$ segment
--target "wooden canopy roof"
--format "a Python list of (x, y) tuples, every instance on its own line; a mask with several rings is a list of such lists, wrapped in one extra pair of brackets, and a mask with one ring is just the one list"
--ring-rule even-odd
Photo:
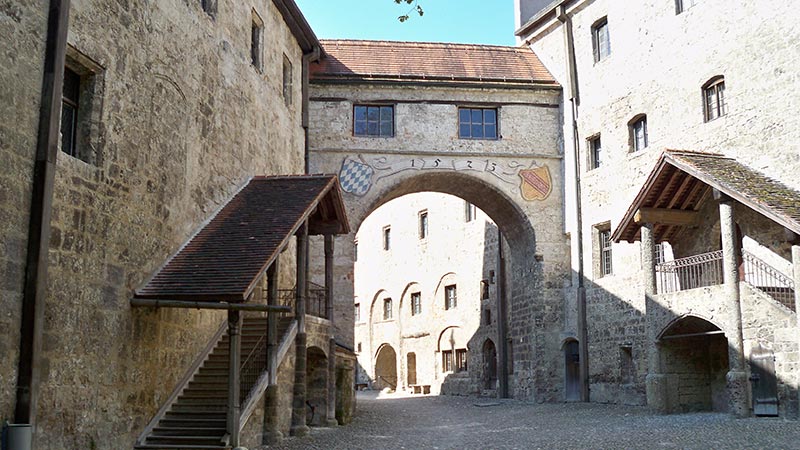
[(261, 277), (305, 221), (309, 221), (309, 234), (347, 234), (349, 229), (338, 181), (336, 175), (305, 175), (301, 176), (274, 176), (253, 178), (247, 184), (140, 289), (135, 292), (134, 299), (178, 300), (183, 301), (240, 303), (246, 301)]
[(614, 242), (626, 241), (631, 242), (641, 239), (640, 228), (642, 223), (653, 223), (655, 242), (669, 241), (684, 227), (695, 223), (697, 212), (711, 192), (715, 189), (800, 235), (800, 193), (766, 176), (747, 167), (733, 159), (719, 154), (672, 150), (665, 150), (632, 204), (611, 237)]

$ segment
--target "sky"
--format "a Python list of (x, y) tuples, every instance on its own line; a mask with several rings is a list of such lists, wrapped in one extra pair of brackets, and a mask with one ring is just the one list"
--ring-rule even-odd
[[(422, 17), (410, 11), (412, 6), (406, 4), (398, 5), (392, 0), (295, 0), (318, 37), (322, 39), (360, 39), (468, 43), (506, 45), (515, 45), (513, 0), (418, 0), (425, 13)], [(408, 13), (411, 19), (401, 24), (396, 17)]]

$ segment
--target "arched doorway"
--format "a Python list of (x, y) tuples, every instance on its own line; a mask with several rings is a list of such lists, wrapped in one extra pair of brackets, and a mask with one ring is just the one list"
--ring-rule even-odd
[(407, 354), (407, 386), (412, 386), (417, 384), (416, 359), (416, 355), (413, 351)]
[(327, 358), (323, 350), (317, 347), (308, 347), (307, 353), (306, 380), (307, 384), (306, 403), (307, 409), (306, 424), (312, 426), (323, 426), (326, 420), (327, 408), (328, 368)]
[(715, 411), (724, 412), (729, 411), (726, 378), (729, 368), (729, 350), (728, 343), (723, 331), (713, 323), (696, 316), (686, 316), (670, 324), (659, 336), (659, 355), (663, 374), (669, 378), (674, 389), (670, 389), (667, 412)]
[(391, 345), (385, 344), (378, 349), (375, 365), (375, 376), (374, 387), (380, 390), (387, 388), (393, 391), (397, 388), (397, 357), (396, 352)]
[(488, 339), (484, 342), (482, 351), (483, 361), (483, 367), (482, 382), (484, 390), (492, 390), (497, 388), (497, 354), (495, 345), (491, 339)]
[(564, 351), (565, 371), (565, 401), (570, 402), (575, 402), (580, 401), (580, 361), (579, 344), (577, 340), (571, 339), (565, 343), (563, 347)]

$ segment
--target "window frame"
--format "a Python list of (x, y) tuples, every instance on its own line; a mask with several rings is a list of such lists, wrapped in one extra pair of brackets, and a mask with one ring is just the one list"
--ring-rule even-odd
[(606, 59), (611, 55), (610, 32), (608, 17), (606, 16), (599, 19), (591, 26), (592, 42), (594, 64)]
[(457, 289), (456, 284), (446, 285), (444, 290), (445, 298), (445, 310), (457, 309)]
[(391, 226), (386, 225), (382, 229), (382, 246), (384, 251), (390, 251), (391, 249)]
[(293, 65), (291, 61), (287, 55), (283, 53), (283, 82), (282, 86), (283, 88), (282, 93), (284, 100), (284, 104), (289, 108), (293, 103)]
[(429, 233), (428, 212), (427, 210), (423, 210), (418, 213), (418, 237), (421, 241), (427, 239)]
[[(79, 73), (69, 67), (64, 66), (64, 75), (60, 129), (61, 135), (60, 146), (62, 152), (72, 157), (80, 159), (77, 140), (78, 136), (78, 116), (80, 113), (80, 94), (82, 81)], [(67, 93), (70, 85), (74, 85), (74, 98)], [(69, 111), (69, 125), (65, 131), (65, 125), (66, 113)]]
[(354, 306), (354, 321), (357, 323), (361, 321), (361, 312), (360, 303), (355, 303)]
[(264, 21), (256, 11), (255, 9), (252, 9), (251, 14), (251, 35), (250, 58), (251, 66), (255, 68), (259, 73), (263, 73), (263, 64), (264, 60), (263, 55), (264, 27)]
[[(704, 122), (709, 122), (727, 115), (727, 111), (725, 99), (725, 80), (724, 76), (720, 75), (712, 78), (705, 83), (702, 87), (703, 106), (704, 116)], [(714, 114), (712, 118), (712, 105), (709, 96), (710, 92), (714, 97), (714, 106), (713, 108)]]
[[(649, 135), (647, 127), (647, 114), (640, 114), (631, 119), (628, 126), (630, 137), (630, 152), (635, 153), (645, 150), (650, 146)], [(642, 136), (643, 146), (640, 147), (640, 141), (637, 135), (637, 129), (642, 129)], [(639, 127), (640, 123), (641, 127)]]
[(383, 321), (393, 320), (393, 302), (391, 297), (387, 297), (383, 299)]
[(442, 373), (453, 372), (453, 350), (442, 350)]
[[(697, 5), (700, 0), (675, 0), (676, 15), (678, 15)], [(687, 5), (688, 2), (688, 7)]]
[[(500, 140), (500, 125), (499, 123), (500, 107), (485, 107), (459, 106), (457, 109), (457, 134), (459, 139), (474, 140), (488, 140), (493, 141)], [(471, 134), (474, 126), (480, 126), (482, 130), (482, 136), (475, 137)], [(472, 121), (474, 117), (473, 112), (481, 111), (481, 119), (480, 124)], [(486, 122), (486, 111), (492, 111), (494, 114), (494, 122)], [(486, 127), (493, 125), (494, 133), (494, 137), (486, 137)], [(469, 111), (469, 122), (462, 122), (462, 111)], [(468, 126), (470, 131), (469, 136), (462, 134), (462, 126)]]
[(411, 311), (411, 315), (414, 316), (420, 315), (422, 313), (421, 302), (421, 292), (415, 292), (410, 294)]
[[(394, 104), (382, 103), (354, 103), (352, 109), (352, 136), (356, 137), (379, 138), (391, 138), (395, 137), (396, 131), (396, 109)], [(383, 112), (388, 108), (391, 112), (391, 130), (390, 134), (384, 134), (382, 124), (389, 121), (383, 119)], [(377, 108), (378, 112), (378, 120), (369, 120), (370, 108)], [(370, 133), (369, 130), (370, 123), (376, 123), (376, 127), (377, 133)], [(358, 119), (359, 114), (358, 111), (361, 107), (365, 109), (363, 120)], [(364, 133), (358, 133), (358, 124), (364, 122)]]
[(613, 244), (611, 241), (611, 231), (610, 227), (604, 226), (597, 228), (599, 271), (598, 273), (600, 278), (613, 275)]
[(477, 207), (473, 204), (465, 200), (465, 222), (471, 222), (475, 220), (477, 216)]
[(456, 372), (468, 371), (468, 362), (467, 364), (468, 358), (467, 349), (456, 349), (454, 353), (453, 370)]
[(589, 170), (599, 169), (602, 165), (602, 147), (601, 134), (597, 133), (587, 138), (587, 148), (589, 159)]

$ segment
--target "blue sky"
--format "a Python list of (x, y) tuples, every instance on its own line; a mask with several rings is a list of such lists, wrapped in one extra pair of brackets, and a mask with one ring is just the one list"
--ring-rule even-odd
[(409, 11), (410, 6), (406, 4), (398, 5), (392, 0), (295, 0), (319, 38), (328, 39), (336, 38), (473, 43), (504, 45), (515, 45), (514, 32), (513, 0), (418, 0), (425, 13), (421, 18), (414, 13), (406, 23), (399, 23), (397, 17)]

